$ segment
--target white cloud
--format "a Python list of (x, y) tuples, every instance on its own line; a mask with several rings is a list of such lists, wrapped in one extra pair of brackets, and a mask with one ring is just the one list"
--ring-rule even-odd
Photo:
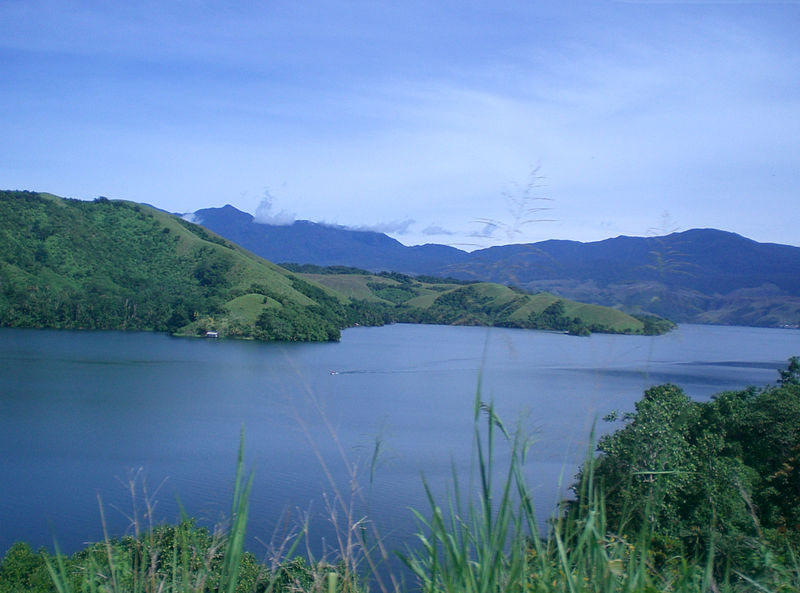
[(441, 226), (435, 224), (431, 224), (421, 231), (423, 235), (434, 236), (451, 236), (456, 234), (456, 232), (447, 229)]
[(404, 235), (408, 234), (410, 228), (415, 222), (413, 219), (407, 218), (405, 219), (386, 222), (381, 222), (369, 225), (361, 225), (350, 227), (352, 230), (369, 231), (387, 234)]
[(254, 222), (264, 224), (283, 226), (288, 226), (292, 224), (296, 221), (296, 215), (283, 209), (278, 212), (274, 212), (274, 198), (268, 189), (264, 191), (264, 196), (256, 209), (254, 216)]

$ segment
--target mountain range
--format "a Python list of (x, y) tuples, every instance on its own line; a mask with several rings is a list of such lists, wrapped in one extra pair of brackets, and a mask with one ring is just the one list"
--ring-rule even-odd
[(305, 221), (282, 226), (257, 223), (253, 216), (228, 205), (195, 211), (192, 220), (270, 261), (359, 267), (370, 271), (392, 271), (413, 275), (429, 275), (512, 285), (534, 292), (547, 291), (564, 298), (614, 307), (630, 313), (659, 315), (680, 322), (711, 323), (773, 327), (800, 325), (800, 247), (758, 242), (718, 229), (695, 229), (654, 237), (619, 237), (593, 242), (557, 240), (500, 246), (468, 252), (444, 245), (406, 246), (385, 234)]

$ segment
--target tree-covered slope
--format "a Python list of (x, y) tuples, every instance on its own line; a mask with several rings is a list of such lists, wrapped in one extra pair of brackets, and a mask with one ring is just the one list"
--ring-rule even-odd
[(564, 331), (579, 335), (595, 332), (642, 334), (663, 333), (673, 326), (667, 320), (651, 318), (637, 318), (611, 308), (565, 300), (548, 293), (531, 294), (501, 284), (485, 283), (473, 283), (422, 276), (413, 277), (397, 273), (371, 274), (359, 269), (331, 268), (326, 269), (308, 265), (289, 267), (308, 279), (328, 287), (351, 301), (380, 314), (385, 321), (455, 325), (480, 325)]
[(92, 202), (65, 199), (30, 192), (4, 191), (0, 193), (0, 326), (88, 329), (126, 329), (166, 331), (177, 334), (205, 335), (206, 331), (216, 331), (221, 335), (267, 339), (326, 340), (338, 338), (340, 328), (347, 324), (340, 302), (328, 292), (305, 281), (198, 226), (144, 205), (100, 198)]

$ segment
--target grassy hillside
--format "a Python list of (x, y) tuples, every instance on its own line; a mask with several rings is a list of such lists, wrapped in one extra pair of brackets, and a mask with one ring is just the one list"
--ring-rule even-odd
[(507, 286), (490, 283), (468, 283), (424, 277), (412, 277), (395, 273), (372, 274), (352, 269), (316, 269), (312, 266), (297, 266), (295, 270), (306, 270), (303, 277), (330, 288), (350, 299), (360, 301), (381, 309), (390, 321), (460, 325), (484, 325), (565, 331), (583, 335), (593, 331), (631, 334), (660, 333), (672, 326), (663, 320), (655, 324), (653, 319), (639, 319), (610, 308), (565, 300), (548, 293), (529, 294)]
[(339, 328), (347, 324), (339, 301), (326, 290), (311, 284), (200, 227), (144, 205), (101, 198), (92, 202), (64, 199), (44, 194), (6, 191), (0, 192), (0, 326), (43, 327), (78, 329), (122, 329), (167, 331), (179, 335), (202, 335), (213, 330), (221, 335), (262, 339), (327, 340), (338, 338)]

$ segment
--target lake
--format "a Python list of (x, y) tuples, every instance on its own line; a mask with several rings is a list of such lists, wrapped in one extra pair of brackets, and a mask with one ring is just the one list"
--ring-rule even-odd
[[(647, 387), (666, 382), (678, 383), (691, 397), (701, 401), (720, 391), (774, 383), (789, 357), (800, 353), (800, 330), (686, 325), (660, 337), (599, 335), (583, 338), (537, 331), (400, 324), (381, 328), (352, 328), (343, 332), (341, 343), (281, 344), (172, 338), (161, 334), (0, 329), (0, 555), (17, 539), (51, 547), (55, 537), (63, 551), (71, 552), (103, 536), (98, 500), (102, 501), (109, 530), (116, 535), (129, 531), (132, 514), (143, 515), (146, 499), (155, 505), (154, 520), (173, 522), (179, 517), (178, 499), (189, 515), (211, 524), (228, 512), (240, 432), (244, 427), (246, 464), (255, 471), (248, 547), (262, 557), (271, 538), (280, 538), (304, 515), (311, 517), (311, 546), (318, 554), (336, 539), (325, 506), (339, 492), (350, 501), (350, 474), (355, 474), (361, 495), (357, 515), (368, 514), (393, 546), (402, 546), (415, 528), (409, 506), (425, 510), (421, 474), (439, 491), (448, 483), (452, 462), (466, 478), (471, 457), (473, 404), (480, 377), (482, 398), (493, 401), (509, 427), (520, 423), (537, 437), (527, 469), (542, 519), (565, 492), (586, 452), (593, 424), (602, 432), (615, 427), (597, 420), (612, 410), (630, 411)], [(127, 484), (133, 476), (138, 488), (133, 500)]]

